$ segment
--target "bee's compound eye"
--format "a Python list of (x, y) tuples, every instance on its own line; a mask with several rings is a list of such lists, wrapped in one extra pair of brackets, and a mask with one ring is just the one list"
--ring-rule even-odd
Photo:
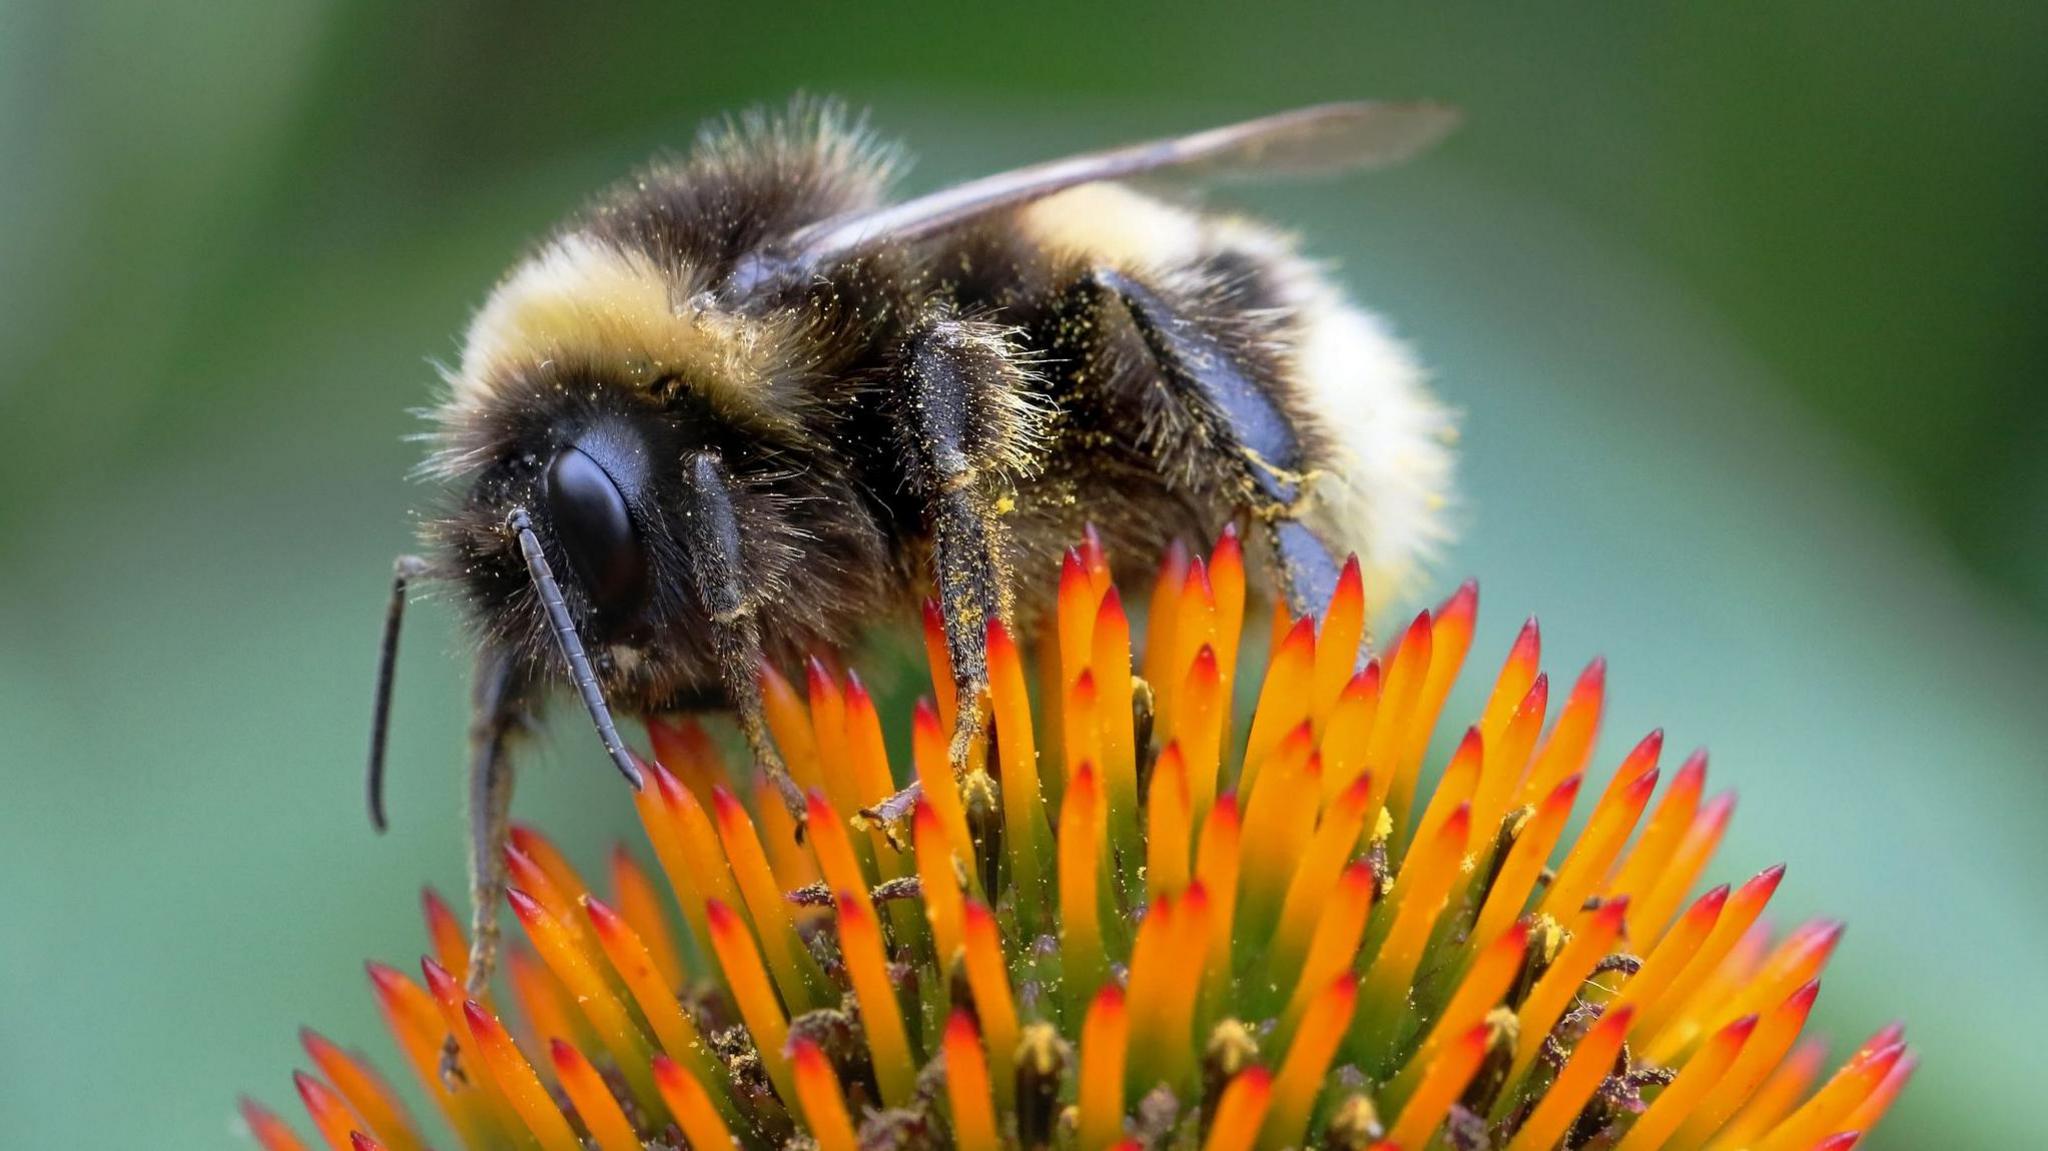
[(597, 462), (579, 448), (565, 447), (555, 455), (546, 473), (546, 501), (554, 533), (567, 554), (580, 583), (604, 620), (615, 623), (631, 615), (643, 602), (646, 584), (646, 554), (636, 534), (628, 505), (617, 485)]

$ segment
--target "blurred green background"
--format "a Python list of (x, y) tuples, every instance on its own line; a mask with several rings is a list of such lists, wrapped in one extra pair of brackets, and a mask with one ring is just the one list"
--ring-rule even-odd
[[(8, 1146), (230, 1146), (236, 1092), (286, 1104), (300, 1022), (387, 1054), (360, 972), (364, 955), (404, 963), (422, 947), (412, 898), (421, 879), (460, 891), (461, 644), (445, 605), (423, 605), (400, 677), (391, 835), (374, 838), (359, 810), (375, 629), (392, 555), (410, 545), (414, 418), (472, 305), (520, 246), (587, 191), (715, 113), (803, 89), (845, 94), (920, 154), (914, 189), (1063, 151), (1335, 98), (1431, 96), (1464, 106), (1467, 127), (1410, 169), (1331, 184), (1226, 193), (1293, 224), (1418, 345), (1465, 416), (1464, 536), (1441, 575), (1485, 581), (1476, 666), (1491, 674), (1523, 614), (1540, 612), (1556, 675), (1603, 651), (1614, 664), (1601, 770), (1649, 726), (1715, 749), (1713, 780), (1745, 797), (1718, 876), (1789, 862), (1779, 915), (1842, 914), (1853, 924), (1822, 995), (1819, 1026), (1846, 1045), (1892, 1015), (1908, 1018), (1927, 1065), (1874, 1148), (2035, 1146), (2048, 981), (2048, 773), (2039, 721), (2048, 696), (2048, 434), (2046, 8), (2036, 4), (1418, 5), (1003, 8), (753, 5), (573, 13), (544, 6), (378, 2), (0, 3), (0, 816), (0, 1129)], [(588, 867), (634, 820), (584, 729), (572, 721), (525, 779), (519, 813), (542, 819)]]

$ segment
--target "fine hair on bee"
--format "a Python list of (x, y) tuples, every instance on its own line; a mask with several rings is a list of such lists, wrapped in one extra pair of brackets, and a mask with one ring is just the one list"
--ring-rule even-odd
[(1044, 570), (1092, 524), (1111, 556), (1135, 565), (1179, 540), (1240, 526), (1257, 573), (1300, 614), (1326, 605), (1346, 552), (1358, 554), (1375, 595), (1403, 586), (1445, 537), (1453, 423), (1408, 351), (1271, 226), (1138, 190), (1127, 181), (1332, 171), (1398, 163), (1448, 131), (1456, 116), (1433, 104), (1335, 104), (1022, 168), (901, 202), (887, 198), (897, 155), (831, 104), (799, 100), (781, 117), (757, 113), (707, 129), (686, 157), (657, 163), (596, 198), (516, 262), (475, 315), (435, 413), (437, 448), (427, 467), (451, 501), (425, 526), (425, 557), (399, 560), (384, 628), (370, 756), (370, 805), (378, 826), (393, 665), (408, 585), (424, 579), (451, 588), (470, 620), (476, 648), (469, 744), (473, 991), (491, 973), (513, 776), (510, 746), (560, 685), (575, 689), (617, 769), (638, 787), (640, 772), (615, 719), (696, 709), (731, 713), (760, 771), (802, 809), (765, 727), (759, 670), (848, 645), (936, 593), (959, 701), (952, 755), (958, 767), (986, 734), (986, 634), (992, 620), (1024, 625), (1045, 607), (1043, 590), (1011, 573)]

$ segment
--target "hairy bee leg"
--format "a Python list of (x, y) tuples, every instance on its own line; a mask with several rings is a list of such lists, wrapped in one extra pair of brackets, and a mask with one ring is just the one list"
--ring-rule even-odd
[(805, 798), (780, 757), (769, 732), (758, 677), (762, 660), (762, 649), (757, 628), (750, 616), (742, 625), (720, 626), (716, 639), (723, 678), (728, 687), (728, 701), (758, 770), (776, 789), (801, 836), (806, 817)]
[(985, 738), (990, 707), (986, 647), (988, 622), (1006, 617), (1006, 586), (992, 546), (989, 515), (964, 490), (940, 494), (932, 510), (935, 520), (935, 565), (956, 699), (955, 727), (948, 758), (957, 773), (964, 771), (978, 743)]
[(1295, 518), (1302, 494), (1306, 455), (1294, 421), (1248, 362), (1251, 357), (1140, 280), (1112, 268), (1096, 268), (1083, 277), (1074, 290), (1092, 295), (1099, 323), (1127, 318), (1161, 372), (1180, 387), (1208, 450), (1234, 456), (1241, 499), (1263, 531), (1283, 593), (1295, 614), (1320, 617), (1326, 610), (1342, 569), (1322, 540)]
[(464, 989), (473, 995), (484, 991), (494, 971), (497, 952), (499, 903), (503, 900), (507, 883), (504, 850), (509, 841), (509, 817), (515, 776), (508, 751), (511, 738), (530, 724), (533, 693), (516, 672), (513, 661), (500, 653), (488, 652), (479, 658), (472, 704), (469, 783), (471, 933), (469, 967)]
[(996, 509), (996, 490), (1010, 475), (1029, 468), (1039, 447), (1034, 415), (1024, 396), (1025, 373), (1015, 364), (1007, 330), (994, 325), (942, 316), (926, 322), (901, 357), (902, 385), (894, 410), (911, 487), (922, 498), (933, 539), (933, 566), (957, 701), (954, 734), (948, 755), (956, 772), (964, 771), (979, 743), (986, 737), (989, 709), (986, 643), (989, 623), (1007, 620), (1012, 598), (1005, 561), (1006, 533)]
[(760, 773), (773, 783), (801, 831), (805, 818), (805, 799), (780, 758), (768, 731), (759, 678), (764, 656), (755, 597), (748, 595), (742, 582), (744, 569), (739, 525), (722, 462), (711, 452), (698, 452), (687, 461), (692, 514), (686, 519), (686, 542), (695, 592), (712, 625), (714, 643), (725, 693)]
[[(1298, 617), (1313, 617), (1320, 623), (1334, 597), (1343, 568), (1319, 536), (1295, 519), (1275, 519), (1264, 524), (1290, 610)], [(1365, 651), (1361, 649), (1360, 662), (1366, 658)]]
[[(478, 657), (472, 692), (468, 809), (470, 848), (469, 888), (471, 916), (466, 994), (474, 999), (485, 992), (495, 969), (499, 945), (499, 906), (505, 897), (507, 878), (505, 850), (509, 840), (509, 817), (515, 776), (508, 746), (514, 735), (530, 727), (538, 697), (533, 684), (517, 672), (515, 661), (500, 650), (487, 650)], [(452, 1035), (444, 1042), (441, 1067), (444, 1079), (460, 1079), (458, 1047)]]

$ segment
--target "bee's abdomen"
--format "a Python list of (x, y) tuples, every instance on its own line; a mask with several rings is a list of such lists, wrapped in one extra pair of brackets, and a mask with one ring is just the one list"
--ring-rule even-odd
[[(1046, 337), (1064, 374), (1061, 403), (1097, 450), (1136, 454), (1158, 472), (1168, 499), (1194, 504), (1206, 520), (1243, 511), (1303, 523), (1336, 554), (1358, 553), (1376, 590), (1406, 582), (1447, 535), (1453, 420), (1427, 389), (1419, 365), (1377, 319), (1357, 308), (1280, 233), (1241, 218), (1194, 213), (1113, 185), (1096, 185), (1053, 196), (1020, 214), (1019, 224), (1057, 266), (1065, 301)], [(1134, 322), (1120, 325), (1103, 307), (1113, 293)], [(1160, 363), (1166, 345), (1175, 345), (1182, 369)]]

